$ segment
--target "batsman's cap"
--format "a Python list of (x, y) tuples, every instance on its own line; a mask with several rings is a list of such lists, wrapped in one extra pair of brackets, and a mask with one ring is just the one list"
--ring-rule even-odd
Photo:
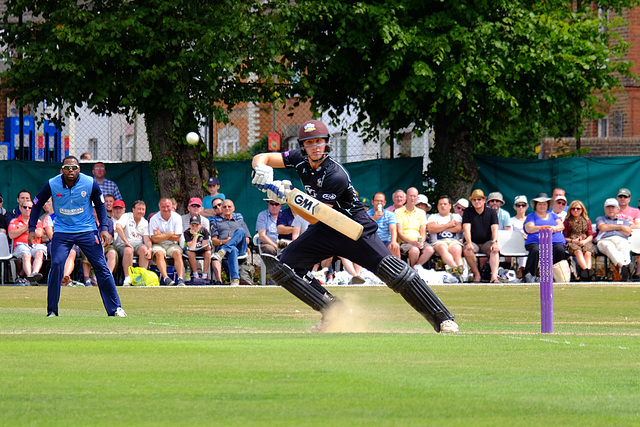
[(330, 135), (328, 130), (325, 124), (320, 121), (316, 120), (311, 120), (304, 123), (301, 127), (299, 131), (299, 135), (298, 142), (302, 142), (306, 140), (312, 139), (319, 138), (329, 139)]
[(528, 206), (529, 204), (526, 196), (522, 195), (521, 195), (514, 197), (514, 209), (516, 204), (524, 203), (525, 204)]
[(218, 178), (214, 177), (210, 177), (207, 182), (207, 186), (212, 185), (220, 185), (219, 180)]
[(202, 201), (201, 199), (197, 197), (194, 197), (190, 199), (188, 203), (190, 205), (195, 205), (202, 206)]
[(416, 203), (416, 205), (420, 204), (424, 204), (427, 206), (427, 210), (431, 210), (431, 206), (426, 195), (422, 194), (419, 194), (418, 199)]
[(490, 193), (487, 199), (488, 201), (497, 200), (503, 203), (501, 204), (505, 204), (502, 194), (499, 192), (494, 192)]
[(483, 190), (479, 189), (474, 189), (469, 199), (470, 200), (477, 198), (482, 198), (486, 199), (486, 197), (484, 194)]
[(462, 198), (461, 198), (454, 204), (454, 208), (456, 205), (460, 205), (465, 209), (469, 207), (469, 203), (468, 199)]
[(619, 207), (619, 205), (618, 201), (614, 198), (610, 198), (605, 200), (604, 207), (612, 206)]
[(195, 223), (200, 224), (201, 222), (201, 220), (199, 215), (195, 215), (190, 217), (190, 222), (191, 224)]
[(119, 207), (124, 209), (125, 208), (125, 204), (123, 200), (115, 200), (113, 204), (113, 208)]
[(625, 196), (630, 197), (631, 194), (629, 189), (625, 188), (621, 188), (618, 192), (617, 196)]

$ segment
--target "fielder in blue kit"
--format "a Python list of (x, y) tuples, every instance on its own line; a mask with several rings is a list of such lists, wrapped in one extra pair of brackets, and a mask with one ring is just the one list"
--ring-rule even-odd
[[(126, 313), (122, 309), (114, 280), (105, 260), (103, 245), (111, 243), (111, 237), (107, 231), (107, 214), (100, 188), (93, 178), (81, 173), (78, 159), (73, 156), (64, 157), (61, 174), (52, 178), (44, 185), (35, 198), (29, 226), (29, 243), (35, 240), (36, 223), (43, 205), (51, 197), (56, 218), (50, 253), (52, 259), (50, 272), (48, 278), (48, 288), (47, 317), (58, 317), (58, 307), (64, 272), (64, 266), (70, 250), (76, 243), (86, 255), (94, 270), (105, 309), (109, 316), (126, 317)], [(100, 226), (100, 234), (93, 214), (93, 206), (95, 206)]]
[(454, 317), (428, 286), (406, 262), (392, 255), (376, 233), (377, 225), (366, 212), (351, 183), (348, 171), (327, 154), (331, 151), (328, 128), (320, 121), (312, 120), (303, 124), (299, 132), (300, 149), (283, 153), (262, 153), (254, 157), (252, 165), (254, 169), (252, 184), (268, 195), (270, 199), (286, 204), (286, 196), (292, 187), (289, 181), (273, 181), (273, 168), (294, 168), (301, 180), (307, 194), (328, 205), (364, 226), (361, 237), (355, 241), (320, 222), (313, 224), (283, 251), (279, 259), (271, 255), (262, 254), (268, 274), (276, 284), (283, 287), (315, 310), (323, 313), (322, 320), (311, 330), (320, 332), (330, 329), (331, 316), (325, 316), (333, 308), (345, 305), (330, 293), (311, 275), (307, 274), (315, 264), (331, 256), (342, 256), (372, 271), (393, 290), (398, 293), (431, 324), (436, 332), (449, 333), (459, 332), (458, 325), (453, 321)]

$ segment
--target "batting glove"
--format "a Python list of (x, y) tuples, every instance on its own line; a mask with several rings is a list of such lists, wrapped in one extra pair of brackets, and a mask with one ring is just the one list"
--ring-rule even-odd
[(273, 168), (269, 166), (261, 164), (258, 164), (255, 168), (252, 174), (253, 178), (251, 183), (260, 190), (266, 192), (268, 186), (272, 184), (273, 180)]
[(285, 180), (283, 181), (273, 181), (273, 183), (268, 186), (266, 192), (269, 199), (276, 201), (281, 204), (286, 203), (288, 194), (291, 190), (292, 186), (290, 181)]

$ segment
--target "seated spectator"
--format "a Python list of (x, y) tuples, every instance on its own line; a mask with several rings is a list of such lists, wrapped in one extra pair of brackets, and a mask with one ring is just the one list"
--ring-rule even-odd
[(596, 237), (597, 245), (599, 251), (607, 256), (618, 270), (622, 281), (628, 281), (630, 274), (630, 245), (628, 239), (631, 234), (631, 228), (628, 220), (617, 217), (619, 210), (619, 202), (615, 199), (611, 198), (606, 200), (604, 205), (605, 209), (605, 216), (601, 216), (596, 219), (597, 229), (598, 233)]
[(566, 248), (570, 255), (576, 257), (577, 262), (581, 269), (580, 274), (580, 280), (585, 281), (594, 280), (596, 270), (592, 268), (592, 258), (595, 253), (595, 248), (592, 242), (595, 235), (592, 229), (592, 223), (588, 216), (586, 208), (580, 200), (575, 200), (570, 203), (567, 217), (564, 222), (564, 233), (567, 243)]
[(258, 215), (255, 226), (258, 233), (260, 252), (272, 255), (277, 255), (278, 249), (278, 220), (281, 213), (281, 203), (266, 198), (264, 199), (267, 203), (267, 209), (260, 212)]
[(9, 223), (8, 230), (8, 235), (13, 241), (13, 249), (12, 253), (15, 258), (22, 261), (22, 272), (25, 274), (16, 279), (16, 284), (24, 285), (28, 282), (32, 285), (37, 285), (42, 276), (40, 272), (44, 258), (47, 254), (47, 248), (42, 242), (42, 238), (44, 234), (42, 222), (38, 220), (35, 232), (36, 234), (36, 243), (31, 246), (28, 242), (29, 229), (28, 225), (33, 203), (29, 200), (23, 201), (19, 208), (22, 214), (15, 218)]
[(431, 245), (446, 265), (450, 267), (453, 274), (460, 280), (464, 269), (462, 257), (462, 251), (463, 247), (461, 242), (462, 220), (459, 214), (451, 213), (451, 205), (449, 197), (445, 195), (440, 197), (437, 202), (437, 207), (438, 213), (429, 216), (427, 222), (427, 229), (429, 233)]
[(191, 217), (189, 229), (184, 231), (185, 249), (192, 272), (192, 277), (196, 279), (200, 277), (198, 273), (197, 255), (201, 255), (203, 259), (202, 279), (208, 279), (208, 273), (210, 268), (212, 255), (210, 241), (210, 237), (209, 230), (202, 225), (202, 219), (201, 215), (195, 215)]
[(191, 228), (190, 222), (193, 216), (199, 216), (201, 221), (201, 226), (209, 230), (210, 226), (210, 221), (206, 217), (201, 214), (203, 210), (203, 203), (200, 198), (194, 197), (189, 200), (187, 208), (188, 212), (181, 216), (182, 222), (183, 232)]
[[(182, 226), (182, 219), (173, 209), (172, 202), (170, 198), (165, 197), (160, 200), (159, 205), (160, 211), (152, 217), (149, 223), (149, 235), (152, 242), (152, 254), (157, 266), (161, 273), (160, 283), (169, 286), (185, 286), (184, 279), (184, 266), (182, 258), (182, 249), (178, 243), (183, 233)], [(177, 275), (177, 280), (175, 281), (168, 277), (165, 257), (172, 257)]]
[[(113, 273), (118, 262), (118, 255), (115, 247), (113, 244), (113, 239), (115, 230), (113, 218), (107, 217), (107, 230), (111, 237), (112, 244), (104, 244), (107, 242), (103, 242), (103, 248), (107, 265), (111, 273)], [(86, 255), (81, 250), (81, 259), (85, 286), (99, 286), (95, 277), (96, 276), (91, 274), (91, 269), (92, 267)], [(93, 207), (93, 214), (99, 230), (100, 226), (96, 209)]]
[[(565, 202), (567, 201), (566, 196), (566, 192), (564, 189), (560, 188), (555, 188), (553, 189), (551, 197), (554, 202), (558, 196), (564, 196), (565, 198)], [(568, 212), (567, 206), (565, 204), (564, 212)], [(552, 201), (552, 206), (547, 210), (551, 211), (553, 206), (553, 202)]]
[(146, 270), (152, 257), (152, 244), (149, 234), (149, 226), (148, 222), (144, 217), (146, 210), (146, 206), (145, 202), (141, 200), (136, 200), (133, 205), (132, 212), (124, 213), (116, 223), (116, 231), (118, 238), (114, 244), (118, 253), (122, 260), (122, 264), (124, 275), (124, 286), (131, 286), (131, 280), (129, 274), (129, 267), (133, 265), (133, 259), (134, 255), (138, 255), (138, 265)]
[(378, 236), (387, 247), (391, 253), (393, 255), (399, 258), (401, 257), (400, 250), (400, 245), (398, 244), (397, 231), (397, 222), (395, 214), (385, 208), (386, 200), (384, 193), (378, 191), (373, 198), (373, 208), (368, 210), (368, 213), (377, 224), (378, 226), (377, 232)]
[[(51, 255), (51, 241), (53, 237), (53, 228), (56, 217), (56, 215), (53, 211), (51, 197), (42, 208), (47, 212), (42, 218), (43, 229), (46, 239), (47, 254)], [(75, 268), (75, 262), (77, 255), (81, 252), (78, 246), (74, 244), (70, 250), (64, 266), (62, 285), (65, 286), (72, 282), (71, 276)], [(43, 236), (43, 243), (45, 240)]]
[[(618, 192), (617, 199), (620, 209), (617, 215), (620, 218), (629, 220), (631, 230), (640, 229), (640, 210), (629, 206), (629, 203), (631, 199), (630, 191), (626, 188), (621, 188)], [(640, 266), (640, 256), (635, 256), (636, 273), (632, 276), (634, 280), (640, 280), (640, 276), (638, 275)]]
[(472, 207), (465, 209), (462, 220), (465, 243), (463, 253), (476, 283), (482, 280), (476, 255), (478, 253), (486, 254), (489, 258), (489, 263), (491, 272), (490, 283), (499, 283), (498, 277), (499, 257), (499, 250), (497, 242), (498, 234), (498, 221), (497, 212), (493, 209), (488, 208), (485, 203), (486, 197), (481, 189), (477, 189), (472, 192), (470, 199)]
[(3, 206), (3, 197), (1, 193), (0, 194), (0, 233), (7, 234), (7, 230), (8, 226), (7, 219), (6, 215), (7, 213), (6, 209)]
[(529, 283), (537, 282), (539, 262), (539, 233), (542, 227), (550, 227), (552, 232), (553, 260), (554, 264), (565, 259), (565, 247), (566, 241), (563, 233), (564, 227), (561, 219), (554, 212), (548, 212), (550, 198), (544, 193), (540, 193), (532, 201), (533, 213), (529, 214), (525, 220), (524, 228), (527, 235), (525, 246), (528, 252), (527, 262), (524, 271), (524, 282)]
[(499, 230), (511, 230), (510, 216), (508, 212), (502, 208), (505, 202), (501, 193), (499, 192), (493, 192), (489, 194), (487, 201), (488, 206), (496, 211), (498, 216), (499, 226)]
[(559, 217), (562, 222), (566, 219), (567, 213), (566, 209), (567, 207), (567, 198), (563, 195), (557, 195), (553, 200), (553, 204), (551, 210), (554, 213)]
[(419, 196), (418, 190), (414, 187), (407, 189), (406, 198), (406, 205), (395, 210), (397, 225), (398, 240), (400, 244), (401, 254), (407, 255), (409, 266), (422, 265), (428, 261), (435, 252), (433, 248), (426, 240), (427, 236), (426, 225), (427, 220), (425, 211), (416, 207)]
[(406, 194), (403, 190), (399, 189), (394, 192), (392, 196), (392, 200), (393, 204), (386, 209), (391, 212), (395, 212), (395, 210), (400, 208), (404, 206), (406, 202)]
[(280, 211), (278, 218), (277, 224), (278, 238), (280, 247), (284, 247), (291, 242), (293, 229), (292, 224), (295, 216), (290, 208), (283, 207)]
[(227, 256), (231, 286), (238, 286), (240, 282), (238, 258), (246, 255), (251, 234), (246, 224), (243, 220), (237, 220), (234, 216), (235, 206), (232, 200), (227, 199), (222, 202), (222, 214), (219, 220), (211, 222), (211, 230), (212, 242), (217, 248), (213, 256), (217, 261), (222, 262), (223, 258)]
[(416, 202), (416, 207), (423, 210), (427, 214), (428, 214), (432, 207), (429, 202), (427, 196), (423, 194), (419, 194), (417, 204)]
[[(524, 230), (524, 222), (526, 218), (528, 206), (529, 206), (528, 201), (526, 196), (521, 195), (515, 197), (513, 206), (516, 212), (516, 216), (512, 217), (510, 221), (512, 226), (512, 229), (516, 232), (522, 233), (524, 239), (526, 240), (527, 236), (526, 232)], [(524, 269), (526, 262), (527, 257), (517, 257), (517, 269), (518, 267), (517, 276), (518, 278), (522, 278)]]
[(453, 208), (455, 213), (461, 216), (463, 215), (465, 210), (469, 207), (469, 203), (468, 199), (462, 198), (461, 198), (454, 204)]
[(122, 216), (125, 212), (126, 208), (125, 204), (123, 200), (114, 200), (112, 208), (113, 214), (112, 218), (114, 221), (118, 221)]
[(205, 196), (202, 200), (203, 212), (200, 214), (207, 217), (212, 217), (218, 213), (213, 212), (213, 203), (215, 199), (219, 199), (219, 203), (220, 202), (224, 201), (226, 197), (223, 193), (219, 193), (220, 183), (218, 178), (214, 177), (210, 177), (207, 182), (207, 190), (209, 194)]

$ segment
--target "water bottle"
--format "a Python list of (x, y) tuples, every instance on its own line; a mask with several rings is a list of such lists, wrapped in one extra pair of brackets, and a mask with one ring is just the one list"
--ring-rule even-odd
[(191, 270), (190, 266), (188, 266), (186, 267), (185, 276), (185, 281), (190, 281), (191, 279)]

